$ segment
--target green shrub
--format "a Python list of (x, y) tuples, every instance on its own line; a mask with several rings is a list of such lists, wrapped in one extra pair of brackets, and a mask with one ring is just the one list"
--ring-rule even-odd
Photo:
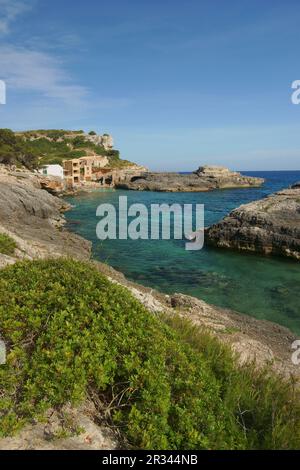
[(38, 161), (36, 153), (34, 151), (23, 138), (15, 135), (11, 130), (7, 129), (0, 129), (0, 163), (11, 165), (16, 165), (18, 166), (23, 165), (30, 169), (33, 169), (37, 167)]
[(9, 236), (5, 234), (1, 233), (0, 234), (0, 253), (7, 255), (13, 255), (15, 250), (17, 246), (16, 242)]
[(71, 151), (65, 156), (69, 159), (78, 158), (86, 156), (86, 151), (84, 150), (75, 150)]
[(120, 154), (118, 150), (108, 150), (107, 152), (107, 156), (113, 158), (117, 160), (120, 158)]
[(96, 154), (101, 156), (105, 156), (107, 153), (107, 152), (103, 146), (101, 145), (90, 144), (92, 145), (93, 152), (94, 150)]
[(112, 284), (91, 265), (70, 260), (51, 260), (19, 263), (0, 271), (0, 318), (1, 334), (8, 346), (7, 364), (0, 367), (0, 433), (7, 436), (33, 417), (38, 416), (50, 407), (59, 407), (69, 401), (76, 403), (91, 396), (99, 410), (99, 419), (104, 416), (103, 408), (109, 420), (121, 430), (129, 445), (140, 448), (155, 449), (295, 448), (299, 445), (299, 404), (288, 385), (281, 385), (278, 379), (264, 377), (247, 368), (239, 369), (229, 351), (205, 333), (193, 332), (189, 324), (175, 319), (171, 321), (152, 315), (122, 287)]
[(12, 130), (3, 128), (5, 129), (0, 129), (0, 144), (13, 145), (16, 143), (16, 138), (14, 133)]
[(193, 349), (204, 355), (208, 364), (218, 381), (223, 402), (231, 415), (240, 423), (241, 429), (247, 438), (246, 448), (253, 449), (284, 448), (300, 448), (300, 395), (293, 382), (287, 382), (270, 371), (268, 367), (258, 369), (255, 363), (242, 366), (237, 366), (236, 358), (232, 354), (231, 348), (218, 341), (210, 334), (200, 330), (188, 320), (177, 317), (164, 317), (164, 321), (178, 333), (180, 340), (190, 345)]
[(84, 136), (76, 136), (72, 141), (72, 145), (73, 143), (74, 148), (78, 148), (83, 147), (87, 145), (86, 138), (85, 140)]
[[(21, 133), (15, 133), (9, 129), (0, 129), (0, 163), (26, 167), (32, 169), (40, 168), (48, 164), (62, 164), (63, 160), (74, 158), (79, 158), (88, 154), (94, 153), (103, 156), (107, 156), (116, 162), (119, 158), (119, 150), (106, 150), (102, 145), (98, 145), (92, 142), (88, 142), (84, 136), (82, 130), (76, 131), (54, 130), (46, 130), (28, 131)], [(91, 131), (89, 135), (96, 135), (95, 131)], [(122, 164), (114, 163), (114, 166), (122, 166)], [(36, 140), (29, 140), (32, 138)]]
[(109, 167), (114, 168), (123, 169), (121, 168), (129, 167), (134, 165), (133, 163), (127, 160), (120, 159), (116, 158), (112, 157), (114, 158), (109, 157)]

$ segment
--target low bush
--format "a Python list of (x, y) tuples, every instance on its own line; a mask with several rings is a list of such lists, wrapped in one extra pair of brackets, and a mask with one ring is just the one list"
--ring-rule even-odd
[[(24, 166), (31, 170), (39, 168), (49, 164), (62, 164), (64, 160), (75, 158), (79, 158), (86, 155), (95, 154), (119, 160), (119, 150), (106, 150), (103, 146), (87, 141), (82, 131), (46, 130), (29, 131), (21, 133), (15, 133), (9, 129), (0, 129), (0, 163), (8, 165)], [(90, 135), (95, 135), (92, 130)]]
[(38, 160), (37, 156), (31, 146), (20, 137), (15, 135), (14, 132), (9, 129), (0, 129), (0, 163), (7, 165), (25, 166), (30, 169), (35, 169), (38, 164)]
[(172, 329), (176, 330), (180, 340), (191, 346), (194, 350), (204, 355), (208, 365), (219, 383), (222, 400), (233, 419), (238, 421), (246, 439), (245, 444), (248, 449), (278, 449), (299, 448), (300, 444), (300, 394), (293, 381), (289, 382), (279, 377), (268, 367), (258, 369), (255, 363), (242, 366), (237, 366), (237, 357), (234, 357), (230, 348), (217, 340), (210, 334), (201, 330), (186, 319), (168, 316), (163, 319)]
[(207, 334), (194, 330), (190, 324), (178, 319), (159, 318), (151, 314), (123, 288), (111, 283), (91, 265), (66, 259), (17, 263), (0, 271), (0, 320), (1, 334), (7, 346), (7, 363), (0, 367), (0, 434), (4, 436), (13, 433), (29, 420), (40, 415), (50, 407), (60, 407), (67, 402), (77, 403), (91, 396), (99, 410), (99, 419), (104, 416), (103, 408), (111, 424), (118, 427), (130, 447), (150, 449), (210, 449), (291, 448), (299, 447), (299, 401), (291, 386), (273, 376), (267, 377), (251, 368), (239, 368), (230, 352)]
[(17, 246), (16, 242), (9, 236), (5, 234), (1, 233), (0, 234), (0, 253), (7, 255), (13, 255), (15, 250)]

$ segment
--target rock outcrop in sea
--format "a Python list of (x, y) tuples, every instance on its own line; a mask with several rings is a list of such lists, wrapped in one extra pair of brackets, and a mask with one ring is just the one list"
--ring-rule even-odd
[(237, 172), (232, 172), (227, 168), (219, 166), (201, 166), (194, 172), (189, 174), (171, 173), (166, 172), (160, 173), (146, 172), (125, 181), (121, 181), (116, 184), (116, 187), (122, 189), (146, 191), (179, 192), (202, 192), (217, 189), (232, 188), (257, 187), (263, 184), (264, 178), (252, 177), (243, 175)]
[(261, 200), (256, 201), (241, 206), (233, 211), (219, 223), (213, 225), (206, 230), (206, 243), (212, 245), (223, 248), (227, 248), (270, 255), (278, 255), (300, 260), (300, 184), (297, 183), (290, 188), (280, 191)]

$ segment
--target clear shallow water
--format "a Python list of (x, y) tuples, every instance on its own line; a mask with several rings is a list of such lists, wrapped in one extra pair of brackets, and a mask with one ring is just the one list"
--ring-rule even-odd
[(209, 248), (198, 251), (185, 251), (183, 241), (173, 240), (168, 241), (160, 240), (111, 240), (101, 241), (96, 238), (96, 225), (99, 220), (96, 216), (96, 207), (103, 202), (117, 204), (120, 195), (128, 195), (128, 203), (143, 203), (149, 207), (151, 203), (200, 203), (205, 204), (205, 226), (218, 221), (229, 212), (240, 205), (263, 197), (300, 180), (300, 172), (250, 172), (246, 174), (266, 177), (267, 181), (262, 188), (220, 190), (207, 193), (164, 193), (102, 190), (66, 198), (75, 207), (65, 215), (69, 223), (69, 229), (79, 234), (93, 242), (93, 254), (95, 258), (108, 263), (125, 274), (128, 278), (167, 293), (180, 292), (198, 297), (210, 303), (229, 308), (251, 315), (257, 318), (270, 320), (286, 326), (300, 335), (300, 314), (298, 293), (300, 284), (300, 263), (276, 258), (268, 258)]

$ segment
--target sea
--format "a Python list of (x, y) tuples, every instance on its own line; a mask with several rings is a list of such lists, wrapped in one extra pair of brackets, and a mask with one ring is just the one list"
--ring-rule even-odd
[(98, 240), (96, 234), (96, 226), (100, 219), (95, 215), (99, 204), (108, 203), (118, 206), (119, 196), (127, 196), (128, 204), (141, 203), (150, 209), (150, 204), (205, 204), (205, 227), (218, 222), (232, 210), (240, 205), (263, 198), (300, 180), (300, 171), (243, 172), (243, 174), (265, 178), (265, 184), (259, 188), (231, 189), (217, 190), (204, 193), (176, 193), (148, 192), (102, 189), (66, 197), (72, 208), (66, 215), (68, 229), (92, 241), (93, 258), (107, 263), (124, 274), (129, 279), (168, 294), (179, 292), (196, 297), (221, 307), (229, 308), (243, 314), (272, 321), (287, 327), (300, 336), (300, 263), (292, 260), (276, 257), (268, 257), (208, 247), (198, 251), (186, 251), (184, 240)]

